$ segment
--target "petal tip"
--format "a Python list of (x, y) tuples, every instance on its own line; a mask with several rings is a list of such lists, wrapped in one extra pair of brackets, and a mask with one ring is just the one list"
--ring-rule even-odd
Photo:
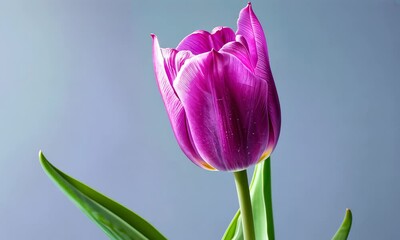
[(249, 1), (247, 4), (247, 6), (243, 9), (249, 10), (247, 11), (253, 12), (252, 5), (253, 4)]
[(250, 3), (249, 1), (246, 7), (250, 12), (253, 12), (252, 5), (251, 1)]
[(150, 33), (150, 37), (154, 40), (158, 38), (157, 37), (154, 33)]
[(251, 9), (252, 7), (252, 3), (249, 1), (246, 6), (245, 9)]

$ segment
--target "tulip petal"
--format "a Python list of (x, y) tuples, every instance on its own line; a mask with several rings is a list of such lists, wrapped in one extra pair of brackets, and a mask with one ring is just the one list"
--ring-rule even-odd
[(192, 144), (191, 139), (187, 130), (187, 124), (186, 115), (182, 105), (179, 99), (175, 93), (165, 67), (167, 65), (160, 49), (157, 37), (154, 35), (152, 35), (153, 41), (153, 63), (159, 90), (162, 96), (164, 104), (168, 114), (172, 128), (179, 145), (183, 151), (192, 162), (201, 167), (209, 170), (213, 170), (214, 168), (210, 166), (205, 162), (201, 158)]
[(257, 70), (265, 73), (270, 70), (266, 41), (265, 37), (264, 32), (261, 25), (253, 11), (250, 3), (241, 11), (237, 23), (238, 29), (236, 34), (241, 35), (246, 39), (249, 49), (252, 60), (253, 65), (256, 66)]
[[(241, 43), (247, 50), (248, 51), (249, 51), (249, 47), (245, 38), (241, 35), (236, 35), (235, 39), (236, 41)], [(250, 55), (250, 52), (249, 53)]]
[(259, 160), (264, 160), (268, 158), (276, 146), (276, 145), (278, 141), (280, 132), (281, 124), (281, 115), (280, 104), (275, 84), (272, 78), (272, 82), (268, 82), (268, 105), (269, 122), (270, 128), (269, 139), (268, 144), (264, 153), (263, 154), (262, 158)]
[(185, 50), (190, 51), (195, 55), (210, 51), (212, 49), (219, 50), (223, 45), (227, 43), (235, 40), (235, 34), (231, 28), (225, 27), (217, 27), (213, 29), (212, 34), (206, 31), (200, 30), (193, 33), (184, 38), (178, 45), (176, 49), (179, 51)]
[(211, 50), (212, 47), (209, 40), (210, 34), (209, 32), (201, 30), (197, 31), (196, 31), (189, 35), (184, 38), (178, 45), (176, 49), (179, 51), (186, 50), (190, 51), (195, 55), (197, 55)]
[(254, 75), (239, 59), (228, 53), (212, 51), (194, 57), (186, 61), (173, 84), (175, 90), (179, 97), (186, 112), (189, 128), (193, 138), (193, 143), (201, 157), (218, 170), (231, 171), (241, 170), (257, 162), (265, 149), (268, 139), (269, 126), (268, 122), (267, 101), (268, 84)]
[(230, 42), (226, 44), (219, 50), (220, 53), (224, 52), (232, 55), (239, 59), (248, 69), (250, 71), (253, 73), (254, 73), (254, 69), (251, 62), (250, 57), (248, 50), (242, 43), (238, 42)]
[(168, 48), (161, 48), (162, 55), (164, 59), (164, 63), (165, 71), (168, 77), (171, 86), (177, 74), (181, 67), (187, 59), (193, 56), (190, 51), (178, 51), (174, 49)]
[(214, 28), (211, 33), (212, 43), (212, 48), (213, 48), (217, 51), (219, 51), (226, 43), (230, 42), (235, 41), (235, 35), (234, 31), (230, 28), (228, 27), (224, 27), (220, 26)]
[(276, 88), (270, 67), (268, 55), (267, 45), (263, 29), (259, 21), (253, 11), (250, 2), (245, 8), (241, 10), (237, 24), (238, 26), (237, 34), (243, 36), (246, 40), (248, 44), (252, 62), (255, 67), (255, 75), (258, 77), (267, 81), (269, 90), (268, 95), (268, 102), (269, 106), (268, 109), (271, 129), (269, 141), (265, 151), (265, 155), (264, 159), (268, 157), (277, 143), (279, 136), (281, 124), (281, 114), (278, 96)]

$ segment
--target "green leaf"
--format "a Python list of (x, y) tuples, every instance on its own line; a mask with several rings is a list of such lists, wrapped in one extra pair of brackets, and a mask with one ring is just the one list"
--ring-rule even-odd
[(79, 208), (107, 234), (111, 239), (120, 240), (165, 240), (166, 238), (153, 226), (141, 217), (120, 204), (103, 195), (77, 180), (69, 176), (50, 164), (41, 151), (39, 153), (39, 157), (41, 165), (46, 173), (56, 184), (75, 204)]
[(348, 237), (349, 233), (351, 229), (352, 221), (352, 213), (350, 209), (346, 209), (346, 211), (345, 216), (341, 225), (334, 236), (333, 236), (332, 240), (346, 240)]
[[(250, 191), (256, 238), (258, 240), (274, 240), (274, 230), (273, 219), (272, 204), (271, 189), (270, 158), (269, 158), (256, 165), (250, 186)], [(243, 240), (243, 234), (240, 210), (238, 210), (221, 240)]]

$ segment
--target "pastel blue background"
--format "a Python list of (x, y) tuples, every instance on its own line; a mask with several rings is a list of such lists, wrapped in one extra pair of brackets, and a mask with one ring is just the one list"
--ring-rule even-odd
[[(18, 0), (10, 1), (0, 0), (0, 239), (108, 239), (44, 175), (37, 158), (39, 148), (59, 168), (126, 205), (150, 221), (171, 239), (220, 239), (238, 206), (233, 178), (230, 173), (204, 171), (189, 162), (176, 144), (156, 84), (152, 66), (150, 33), (157, 33), (162, 47), (175, 47), (183, 37), (197, 29), (211, 30), (214, 26), (226, 25), (236, 29), (236, 20), (240, 9), (246, 5), (245, 1), (208, 1), (80, 0)], [(400, 239), (400, 166), (398, 154), (400, 142), (400, 3), (394, 0), (342, 0), (334, 1), (261, 0), (253, 2), (254, 9), (266, 31), (272, 67), (282, 106), (282, 130), (279, 144), (273, 155), (273, 201), (277, 239), (330, 239), (339, 225), (347, 207), (353, 209), (354, 221), (350, 239)]]

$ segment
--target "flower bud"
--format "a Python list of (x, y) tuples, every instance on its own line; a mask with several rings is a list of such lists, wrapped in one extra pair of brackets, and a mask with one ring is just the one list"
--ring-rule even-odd
[(267, 158), (276, 146), (280, 132), (281, 118), (279, 101), (269, 62), (265, 36), (261, 25), (249, 4), (241, 10), (237, 24), (239, 29), (235, 32), (227, 27), (215, 27), (211, 33), (203, 30), (196, 31), (183, 39), (175, 49), (167, 48), (160, 48), (157, 37), (153, 34), (153, 59), (154, 69), (160, 92), (171, 123), (172, 128), (179, 145), (183, 151), (192, 162), (206, 170), (239, 171)]

